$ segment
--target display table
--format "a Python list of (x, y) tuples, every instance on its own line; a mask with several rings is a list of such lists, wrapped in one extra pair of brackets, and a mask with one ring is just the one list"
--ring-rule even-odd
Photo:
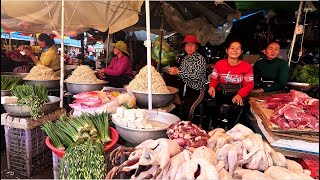
[(260, 102), (270, 95), (280, 93), (278, 92), (274, 93), (262, 93), (257, 96), (249, 98), (250, 108), (250, 113), (247, 114), (247, 117), (251, 123), (255, 131), (260, 134), (270, 143), (272, 147), (284, 154), (285, 156), (297, 158), (319, 159), (319, 132), (313, 130), (309, 128), (301, 129), (291, 128), (287, 130), (282, 129), (277, 126), (270, 121), (270, 118), (273, 114), (273, 110), (269, 109), (263, 108), (263, 102)]
[[(282, 147), (272, 146), (276, 151), (281, 153), (288, 157), (299, 158), (307, 159), (318, 160), (319, 158), (319, 153), (315, 153), (302, 151), (299, 150), (289, 149)], [(252, 113), (248, 113), (247, 116), (247, 117), (250, 121), (255, 132), (261, 134), (265, 140), (267, 140), (269, 139), (265, 137), (267, 136), (270, 136), (270, 134), (265, 132), (266, 131), (264, 128), (260, 128), (256, 119)], [(269, 140), (268, 142), (270, 143)], [(272, 145), (272, 143), (270, 144)], [(319, 144), (318, 142), (317, 144)]]

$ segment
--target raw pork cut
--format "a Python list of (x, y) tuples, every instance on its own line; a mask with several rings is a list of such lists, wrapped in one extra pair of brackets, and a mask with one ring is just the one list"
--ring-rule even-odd
[(318, 118), (319, 118), (319, 103), (314, 105), (313, 104), (311, 105), (307, 105), (306, 108), (306, 113), (314, 116)]
[(270, 117), (270, 121), (277, 125), (282, 129), (289, 129), (290, 127), (288, 123), (287, 118), (286, 120), (283, 116), (275, 114), (276, 115), (274, 115)]
[(305, 99), (310, 98), (308, 95), (300, 91), (290, 90), (290, 95), (291, 93), (294, 102), (303, 102)]

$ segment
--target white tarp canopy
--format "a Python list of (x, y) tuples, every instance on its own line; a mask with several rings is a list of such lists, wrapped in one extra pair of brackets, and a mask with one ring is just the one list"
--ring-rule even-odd
[[(70, 1), (61, 0), (57, 1), (29, 1), (23, 0), (19, 1), (15, 0), (1, 0), (1, 26), (10, 30), (15, 30), (19, 31), (20, 26), (16, 26), (11, 22), (11, 28), (7, 26), (3, 21), (13, 18), (21, 21), (24, 25), (20, 31), (27, 32), (45, 32), (49, 33), (54, 31), (61, 35), (62, 39), (61, 44), (62, 53), (64, 50), (64, 34), (77, 34), (92, 28), (104, 32), (108, 30), (110, 34), (114, 33), (137, 23), (139, 19), (138, 15), (141, 10), (141, 7), (144, 1), (139, 0), (121, 1), (109, 1), (105, 0), (89, 1), (79, 1), (74, 0)], [(146, 43), (148, 59), (148, 65), (151, 66), (151, 55), (150, 26), (149, 1), (146, 0), (147, 14), (147, 30), (148, 38)], [(64, 65), (63, 54), (61, 54), (60, 59), (61, 66), (60, 91), (60, 107), (63, 108), (63, 101), (64, 91), (63, 93)], [(150, 105), (152, 101), (151, 96), (151, 85), (150, 83), (148, 96), (150, 101)], [(148, 82), (151, 83), (151, 72), (149, 69), (148, 76)], [(37, 25), (44, 25), (40, 29)], [(32, 25), (37, 26), (36, 30)]]
[[(108, 30), (110, 34), (131, 26), (137, 23), (139, 19), (139, 12), (141, 11), (141, 7), (144, 1), (133, 0), (129, 1), (109, 1), (105, 0), (89, 1), (73, 0), (64, 2), (64, 30), (66, 35), (75, 35), (91, 28), (104, 32)], [(61, 11), (62, 1), (46, 1), (48, 0), (40, 1), (30, 1), (23, 0), (19, 1), (15, 0), (1, 0), (1, 27), (8, 30), (12, 30), (24, 32), (39, 32), (52, 33), (53, 30), (60, 33), (61, 27)]]

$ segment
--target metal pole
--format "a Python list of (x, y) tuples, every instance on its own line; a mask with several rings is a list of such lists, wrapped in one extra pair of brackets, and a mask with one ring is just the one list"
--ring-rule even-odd
[(82, 54), (81, 58), (79, 62), (79, 64), (83, 64), (84, 60), (84, 54), (85, 56), (84, 51), (85, 53), (84, 46), (84, 33), (82, 33), (81, 38), (81, 54)]
[(107, 40), (105, 41), (106, 43), (106, 59), (105, 57), (106, 68), (108, 65), (108, 60), (109, 54), (109, 50), (110, 36), (109, 29), (108, 31)]
[(151, 70), (151, 48), (150, 31), (150, 11), (149, 0), (147, 0), (145, 1), (146, 19), (146, 25), (147, 39), (144, 43), (144, 44), (147, 49), (147, 58), (148, 76), (148, 109), (151, 110), (152, 108), (152, 94)]
[(289, 57), (288, 64), (290, 68), (290, 64), (292, 57), (294, 46), (296, 39), (296, 31), (299, 25), (301, 13), (303, 4), (303, 1), (301, 0), (300, 3), (298, 12), (297, 17), (296, 24), (295, 26), (293, 38), (291, 44)]
[(61, 32), (60, 36), (61, 38), (61, 45), (60, 62), (60, 94), (60, 108), (63, 108), (63, 104), (64, 90), (64, 82), (63, 84), (64, 76), (64, 0), (62, 0), (61, 13)]
[(12, 50), (11, 35), (11, 31), (10, 30), (8, 34), (9, 38), (9, 50)]
[(161, 68), (162, 51), (162, 45), (163, 41), (162, 43), (163, 37), (163, 12), (161, 17), (160, 32), (160, 40), (159, 55), (159, 60), (157, 64), (157, 71), (160, 72)]

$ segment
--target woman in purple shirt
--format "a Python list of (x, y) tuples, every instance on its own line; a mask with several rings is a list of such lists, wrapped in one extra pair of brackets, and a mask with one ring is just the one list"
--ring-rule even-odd
[(108, 85), (111, 87), (121, 88), (132, 80), (133, 76), (132, 75), (132, 70), (130, 61), (127, 55), (129, 54), (127, 49), (127, 45), (123, 41), (119, 41), (116, 43), (111, 43), (112, 46), (114, 46), (113, 52), (115, 56), (112, 60), (109, 66), (106, 68), (98, 70), (98, 74), (99, 78), (109, 81)]

